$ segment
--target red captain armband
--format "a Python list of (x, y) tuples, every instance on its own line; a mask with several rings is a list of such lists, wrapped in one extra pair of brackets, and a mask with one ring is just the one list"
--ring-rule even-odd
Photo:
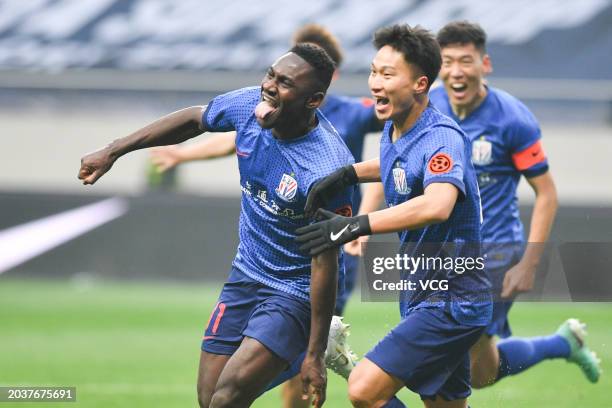
[(334, 210), (334, 213), (345, 217), (351, 217), (352, 215), (352, 209), (351, 205), (348, 205), (348, 204)]
[(528, 169), (533, 166), (546, 160), (546, 157), (540, 140), (539, 140), (527, 148), (523, 150), (512, 155), (512, 159), (515, 167), (517, 170), (522, 171)]
[(375, 101), (373, 99), (364, 97), (362, 99), (361, 97), (361, 102), (364, 107), (370, 107), (374, 105), (375, 103)]

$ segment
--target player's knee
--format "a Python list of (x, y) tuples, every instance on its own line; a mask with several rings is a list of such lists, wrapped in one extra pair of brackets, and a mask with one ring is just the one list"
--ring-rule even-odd
[(354, 407), (372, 407), (376, 401), (374, 394), (371, 392), (372, 388), (371, 386), (360, 373), (357, 366), (350, 375), (348, 382), (348, 395), (351, 402)]
[(239, 390), (232, 387), (227, 387), (227, 386), (216, 390), (212, 396), (210, 403), (210, 408), (225, 408), (236, 407), (241, 406), (241, 397)]
[(207, 408), (209, 407), (212, 395), (210, 391), (205, 388), (202, 384), (198, 384), (197, 389), (198, 403), (200, 408)]

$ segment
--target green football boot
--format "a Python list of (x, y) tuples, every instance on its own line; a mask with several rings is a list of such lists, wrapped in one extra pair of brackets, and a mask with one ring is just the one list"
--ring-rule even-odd
[(595, 383), (598, 381), (602, 371), (600, 367), (601, 360), (597, 358), (596, 354), (587, 347), (585, 343), (585, 338), (587, 334), (586, 329), (586, 325), (577, 319), (571, 318), (562, 323), (556, 333), (566, 339), (570, 346), (570, 354), (566, 361), (577, 364), (590, 382)]

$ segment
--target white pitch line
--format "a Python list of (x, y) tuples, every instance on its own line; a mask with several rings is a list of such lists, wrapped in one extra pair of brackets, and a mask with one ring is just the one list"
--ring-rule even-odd
[(0, 231), (0, 274), (40, 255), (123, 215), (127, 212), (129, 207), (126, 199), (112, 198), (28, 222)]

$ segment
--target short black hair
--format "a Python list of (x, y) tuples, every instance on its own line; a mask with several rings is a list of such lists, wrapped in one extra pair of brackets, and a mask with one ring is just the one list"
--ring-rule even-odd
[(373, 43), (378, 50), (387, 45), (391, 46), (395, 50), (402, 53), (406, 62), (420, 70), (420, 74), (425, 75), (428, 79), (428, 89), (434, 82), (441, 68), (441, 57), (440, 48), (432, 33), (420, 26), (411, 27), (406, 24), (396, 24), (391, 26), (385, 27), (375, 31)]
[(310, 65), (313, 67), (315, 75), (319, 81), (321, 86), (321, 91), (326, 92), (331, 82), (332, 77), (335, 70), (335, 65), (333, 61), (323, 48), (310, 43), (300, 43), (293, 46), (289, 51), (296, 54), (306, 61)]
[(437, 33), (437, 40), (441, 48), (456, 44), (464, 45), (473, 44), (478, 51), (482, 54), (486, 54), (486, 45), (487, 37), (485, 32), (479, 24), (466, 21), (456, 21), (447, 24)]
[(335, 63), (337, 68), (340, 66), (344, 58), (342, 49), (339, 41), (328, 29), (321, 25), (313, 23), (307, 24), (298, 29), (293, 35), (293, 44), (302, 43), (312, 43), (319, 46), (324, 49)]

